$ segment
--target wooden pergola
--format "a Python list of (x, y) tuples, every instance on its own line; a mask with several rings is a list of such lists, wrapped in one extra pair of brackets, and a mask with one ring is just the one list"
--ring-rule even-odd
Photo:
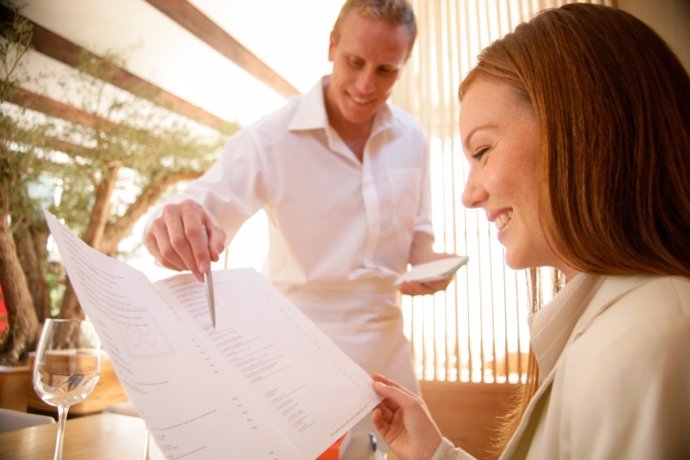
[[(33, 32), (31, 45), (34, 50), (69, 66), (76, 67), (86, 58), (100, 71), (92, 75), (123, 90), (200, 124), (221, 132), (231, 123), (198, 106), (191, 103), (76, 44), (62, 36), (24, 17), (32, 27)], [(164, 14), (277, 93), (287, 98), (300, 93), (296, 88), (187, 0), (144, 0)], [(18, 88), (10, 98), (8, 102), (54, 117), (85, 126), (106, 129), (113, 127), (115, 123), (24, 88)], [(15, 19), (15, 11), (0, 3), (0, 21), (11, 24)], [(60, 149), (60, 145), (54, 144), (55, 148)], [(68, 147), (66, 142), (61, 148)]]

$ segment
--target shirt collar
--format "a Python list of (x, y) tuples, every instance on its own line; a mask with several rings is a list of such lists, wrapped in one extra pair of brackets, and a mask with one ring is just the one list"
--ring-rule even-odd
[(290, 131), (308, 130), (317, 129), (325, 129), (328, 125), (328, 121), (323, 94), (325, 85), (330, 77), (325, 75), (307, 94), (300, 98), (298, 107), (288, 127)]

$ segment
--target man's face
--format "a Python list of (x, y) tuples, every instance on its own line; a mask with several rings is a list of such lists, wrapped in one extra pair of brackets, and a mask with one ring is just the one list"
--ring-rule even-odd
[(390, 94), (401, 69), (405, 62), (411, 44), (408, 29), (403, 25), (393, 25), (386, 22), (361, 16), (355, 10), (345, 18), (338, 37), (331, 36), (329, 48), (329, 59), (333, 64), (332, 76), (326, 91), (326, 103), (331, 123), (335, 125), (351, 124), (358, 125), (369, 123), (377, 111), (384, 105)]

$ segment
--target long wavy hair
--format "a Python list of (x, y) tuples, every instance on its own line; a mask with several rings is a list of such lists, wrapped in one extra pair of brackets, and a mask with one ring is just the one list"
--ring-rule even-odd
[[(532, 105), (541, 129), (539, 164), (542, 227), (552, 248), (561, 259), (582, 272), (615, 275), (639, 273), (690, 276), (690, 79), (685, 68), (664, 41), (650, 28), (629, 13), (607, 6), (588, 4), (569, 4), (558, 8), (546, 10), (480, 52), (478, 63), (460, 85), (460, 100), (476, 79), (489, 77), (501, 79), (517, 88)], [(527, 392), (504, 433), (502, 444), (510, 436), (538, 385), (538, 371), (535, 367), (528, 379)]]

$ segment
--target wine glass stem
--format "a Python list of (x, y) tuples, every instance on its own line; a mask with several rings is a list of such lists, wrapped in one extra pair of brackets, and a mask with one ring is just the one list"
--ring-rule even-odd
[(53, 460), (62, 460), (62, 454), (64, 433), (65, 425), (69, 406), (65, 405), (58, 405), (58, 429), (56, 441), (55, 450)]

